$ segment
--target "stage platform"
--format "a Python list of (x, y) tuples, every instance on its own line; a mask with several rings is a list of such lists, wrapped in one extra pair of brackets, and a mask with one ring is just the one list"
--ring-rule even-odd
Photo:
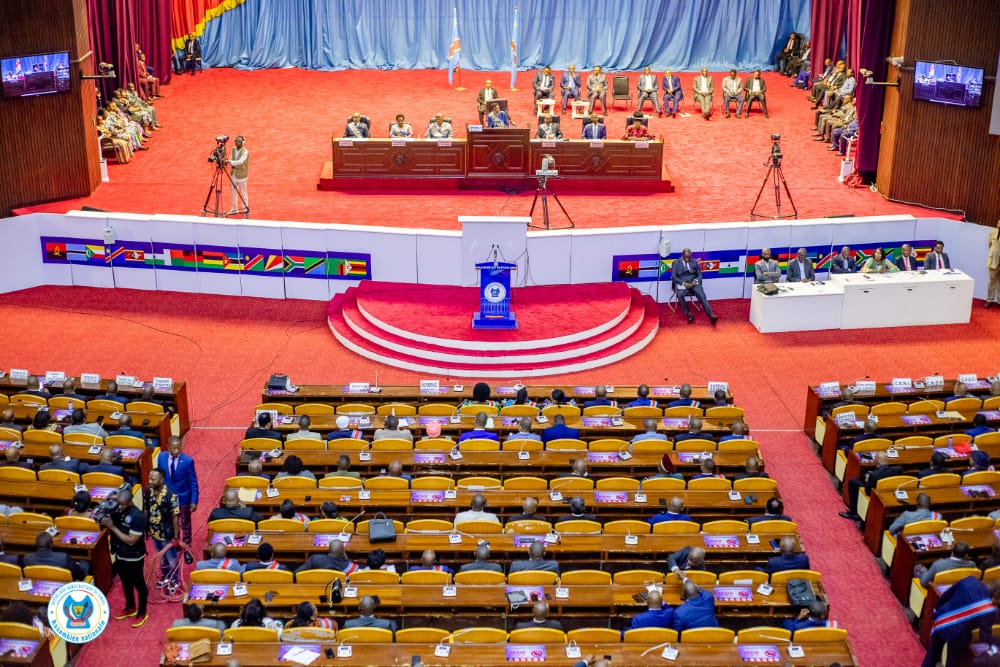
[(364, 281), (329, 301), (327, 323), (334, 336), (344, 347), (366, 358), (403, 369), (461, 377), (517, 378), (542, 376), (593, 369), (620, 361), (642, 350), (655, 336), (659, 328), (659, 311), (655, 301), (622, 283), (608, 283), (514, 288), (512, 306), (520, 324), (517, 330), (472, 330), (472, 314), (478, 307), (478, 288), (473, 288)]

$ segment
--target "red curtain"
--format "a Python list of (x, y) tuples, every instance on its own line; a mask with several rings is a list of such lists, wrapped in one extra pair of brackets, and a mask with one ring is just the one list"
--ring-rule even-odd
[(137, 6), (138, 42), (146, 56), (147, 65), (152, 68), (163, 84), (169, 82), (172, 77), (172, 59), (173, 51), (171, 47), (172, 15), (172, 6), (170, 2), (139, 0)]
[(125, 87), (127, 83), (138, 83), (135, 52), (137, 33), (133, 0), (88, 0), (88, 19), (96, 73), (96, 63), (104, 62), (114, 64), (116, 79), (96, 80), (104, 101), (110, 99), (113, 90), (120, 87)]

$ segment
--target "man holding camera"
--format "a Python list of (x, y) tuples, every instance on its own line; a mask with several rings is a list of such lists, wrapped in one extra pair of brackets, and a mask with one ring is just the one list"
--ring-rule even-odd
[(249, 156), (248, 150), (244, 147), (245, 139), (241, 134), (235, 138), (235, 144), (228, 162), (232, 169), (232, 208), (226, 215), (231, 215), (244, 213), (249, 215), (249, 203), (247, 191)]
[[(114, 618), (118, 620), (135, 617), (132, 627), (141, 628), (148, 619), (147, 603), (148, 599), (148, 589), (144, 577), (144, 564), (146, 552), (145, 537), (147, 525), (145, 515), (133, 503), (132, 491), (127, 488), (118, 489), (116, 499), (117, 505), (113, 511), (101, 519), (101, 525), (109, 530), (111, 535), (111, 550), (115, 557), (114, 569), (121, 581), (126, 605), (124, 610)], [(135, 597), (138, 592), (138, 607)]]
[(157, 588), (166, 588), (168, 594), (173, 595), (177, 590), (179, 583), (177, 568), (177, 556), (176, 540), (180, 533), (179, 519), (180, 509), (178, 497), (165, 485), (165, 472), (159, 468), (154, 468), (148, 475), (148, 486), (144, 492), (143, 505), (146, 515), (147, 529), (157, 552), (163, 551), (160, 565), (161, 577), (157, 584)]

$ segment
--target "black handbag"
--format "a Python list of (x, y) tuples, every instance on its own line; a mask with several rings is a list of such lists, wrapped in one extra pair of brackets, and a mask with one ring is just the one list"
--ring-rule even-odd
[(395, 524), (393, 520), (386, 518), (385, 513), (379, 512), (369, 522), (369, 543), (396, 542), (396, 533)]
[(802, 608), (806, 608), (817, 599), (815, 593), (812, 583), (808, 580), (802, 579), (789, 579), (787, 582), (787, 593), (790, 604)]

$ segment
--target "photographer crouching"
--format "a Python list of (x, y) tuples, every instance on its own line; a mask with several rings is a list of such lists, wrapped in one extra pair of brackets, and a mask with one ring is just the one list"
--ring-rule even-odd
[[(100, 518), (100, 524), (111, 532), (111, 550), (116, 559), (114, 569), (121, 581), (125, 602), (125, 609), (114, 618), (120, 620), (132, 617), (136, 619), (131, 626), (135, 628), (142, 627), (148, 619), (148, 589), (144, 576), (146, 517), (133, 503), (133, 495), (131, 489), (123, 487), (118, 490), (114, 497), (115, 507), (110, 509)], [(138, 607), (135, 598), (136, 591), (138, 595)]]

